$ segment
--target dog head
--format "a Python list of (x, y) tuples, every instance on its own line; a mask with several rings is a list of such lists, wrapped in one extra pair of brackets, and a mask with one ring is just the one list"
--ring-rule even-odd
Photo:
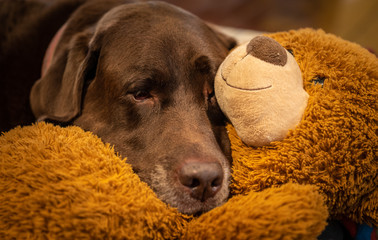
[(41, 120), (47, 120), (77, 125), (98, 135), (106, 142), (114, 144), (116, 150), (125, 157), (142, 180), (148, 183), (160, 198), (183, 213), (191, 214), (206, 211), (223, 203), (228, 198), (228, 183), (230, 175), (230, 157), (229, 142), (224, 126), (224, 117), (219, 108), (214, 95), (213, 86), (214, 77), (217, 69), (229, 51), (236, 44), (233, 40), (213, 30), (198, 18), (180, 9), (164, 3), (150, 2), (112, 6), (105, 10), (98, 10), (98, 5), (87, 5), (80, 9), (68, 23), (51, 64), (45, 75), (34, 85), (31, 94), (31, 104), (35, 116)]

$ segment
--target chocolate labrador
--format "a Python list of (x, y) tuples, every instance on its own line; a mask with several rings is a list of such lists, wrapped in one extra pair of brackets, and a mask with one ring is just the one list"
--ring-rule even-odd
[(225, 119), (218, 106), (213, 92), (213, 80), (218, 67), (234, 45), (235, 41), (215, 31), (197, 17), (181, 9), (162, 2), (137, 2), (115, 0), (111, 1), (88, 1), (75, 10), (58, 32), (58, 36), (53, 40), (57, 43), (49, 53), (40, 79), (33, 85), (30, 96), (32, 112), (39, 121), (44, 120), (62, 124), (73, 124), (97, 134), (103, 141), (113, 144), (115, 148), (132, 166), (134, 171), (155, 191), (159, 198), (185, 214), (198, 214), (211, 209), (223, 203), (229, 196), (230, 160), (229, 142), (225, 128)]

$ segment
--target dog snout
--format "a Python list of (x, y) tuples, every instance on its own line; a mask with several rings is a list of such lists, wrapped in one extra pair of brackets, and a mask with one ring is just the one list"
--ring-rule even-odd
[(215, 196), (217, 192), (221, 189), (224, 176), (222, 166), (217, 162), (206, 162), (199, 160), (191, 160), (185, 162), (181, 167), (178, 172), (178, 178), (181, 184), (185, 190), (189, 193), (191, 197), (200, 201), (203, 202), (210, 198)]

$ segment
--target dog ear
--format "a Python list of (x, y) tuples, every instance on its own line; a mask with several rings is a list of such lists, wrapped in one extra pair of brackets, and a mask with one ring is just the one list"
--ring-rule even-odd
[(72, 37), (70, 42), (65, 45), (63, 43), (57, 46), (59, 48), (52, 62), (45, 75), (35, 83), (31, 90), (30, 99), (31, 107), (34, 114), (38, 121), (47, 120), (51, 120), (61, 122), (69, 122), (80, 113), (85, 82), (94, 78), (97, 65), (97, 61), (99, 49), (89, 48), (89, 43), (94, 32), (88, 31), (79, 33)]

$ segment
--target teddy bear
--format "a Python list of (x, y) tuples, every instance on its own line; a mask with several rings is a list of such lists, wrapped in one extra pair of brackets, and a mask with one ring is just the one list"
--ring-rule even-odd
[[(156, 195), (133, 171), (126, 158), (121, 158), (110, 145), (101, 141), (98, 137), (75, 126), (63, 127), (41, 122), (29, 126), (19, 127), (0, 135), (0, 221), (0, 239), (42, 238), (65, 239), (257, 239), (316, 239), (326, 227), (328, 217), (347, 217), (357, 222), (363, 222), (377, 226), (377, 126), (376, 100), (377, 94), (377, 59), (361, 47), (320, 31), (305, 29), (288, 32), (275, 33), (268, 35), (284, 47), (290, 64), (291, 51), (301, 71), (304, 92), (300, 93), (302, 99), (295, 105), (305, 109), (296, 112), (297, 118), (293, 120), (290, 126), (280, 126), (288, 132), (275, 137), (262, 145), (248, 146), (241, 140), (232, 124), (227, 126), (231, 143), (233, 162), (231, 188), (232, 195), (226, 203), (199, 216), (184, 215), (158, 199)], [(297, 81), (295, 88), (299, 93), (301, 84)], [(288, 79), (281, 74), (282, 80)]]
[(228, 126), (233, 153), (233, 179), (232, 188), (235, 194), (242, 194), (252, 191), (259, 191), (288, 182), (316, 185), (324, 196), (331, 218), (340, 219), (344, 218), (377, 227), (378, 190), (377, 159), (378, 140), (377, 135), (378, 61), (376, 56), (360, 46), (319, 30), (303, 29), (296, 31), (285, 32), (258, 36), (234, 49), (220, 66), (215, 81), (215, 92), (219, 105), (232, 124)]

